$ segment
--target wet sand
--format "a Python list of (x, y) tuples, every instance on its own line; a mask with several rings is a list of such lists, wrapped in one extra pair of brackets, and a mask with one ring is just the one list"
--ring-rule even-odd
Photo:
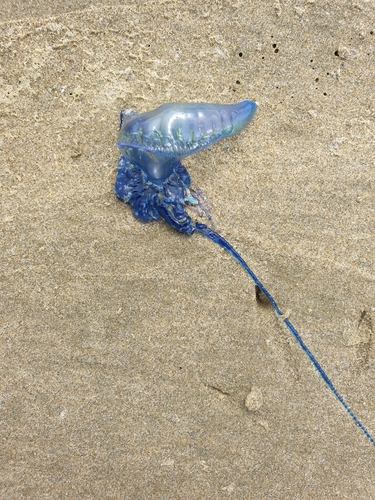
[(251, 6), (246, 2), (219, 2), (201, 6), (194, 2), (130, 2), (125, 6), (97, 2), (41, 3), (28, 7), (7, 1), (0, 10), (0, 190), (1, 194), (0, 403), (1, 428), (0, 497), (8, 499), (78, 498), (83, 499), (264, 499), (375, 499), (375, 450), (328, 390), (296, 342), (270, 308), (258, 304), (252, 281), (228, 254), (199, 235), (183, 236), (160, 221), (144, 224), (133, 218), (130, 207), (117, 200), (113, 192), (118, 151), (115, 145), (119, 112), (124, 105), (145, 112), (167, 101), (230, 102), (253, 98), (260, 105), (255, 119), (240, 135), (220, 142), (185, 161), (195, 185), (201, 187), (213, 206), (212, 215), (216, 230), (232, 243), (270, 290), (362, 423), (375, 435), (375, 309), (374, 254), (375, 18), (373, 2), (310, 1), (291, 4), (277, 1)]

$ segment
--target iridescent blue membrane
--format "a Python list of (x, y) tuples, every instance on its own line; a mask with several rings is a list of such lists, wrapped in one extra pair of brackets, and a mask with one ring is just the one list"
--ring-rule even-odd
[(182, 233), (192, 234), (196, 231), (228, 251), (241, 266), (267, 298), (276, 313), (282, 320), (326, 384), (346, 411), (369, 440), (375, 447), (375, 440), (370, 433), (351, 410), (315, 357), (306, 345), (291, 321), (285, 317), (272, 296), (239, 254), (224, 238), (206, 225), (192, 221), (185, 209), (187, 204), (199, 204), (189, 190), (191, 180), (186, 168), (180, 163), (183, 158), (208, 146), (219, 139), (239, 133), (251, 120), (257, 108), (256, 102), (245, 100), (233, 105), (174, 103), (165, 104), (150, 112), (138, 114), (133, 110), (122, 110), (120, 117), (120, 129), (117, 144), (121, 152), (115, 188), (115, 192), (118, 198), (130, 204), (135, 216), (144, 222), (162, 218), (170, 225)]
[(162, 183), (172, 172), (175, 164), (185, 157), (198, 151), (225, 137), (233, 136), (243, 130), (253, 117), (257, 107), (255, 102), (246, 100), (235, 104), (227, 105), (196, 103), (172, 103), (164, 104), (152, 111), (140, 114), (136, 114), (133, 110), (124, 110), (121, 115), (121, 127), (118, 138), (117, 143), (122, 155), (132, 163), (140, 165), (151, 182)]

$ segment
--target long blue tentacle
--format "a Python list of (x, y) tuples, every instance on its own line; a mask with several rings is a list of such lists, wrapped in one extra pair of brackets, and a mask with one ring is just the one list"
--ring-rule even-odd
[(285, 317), (270, 293), (240, 255), (224, 238), (204, 224), (199, 223), (195, 223), (195, 230), (200, 233), (229, 252), (234, 258), (244, 269), (267, 298), (273, 307), (276, 313), (283, 321), (314, 366), (323, 380), (356, 424), (362, 431), (372, 444), (375, 446), (375, 440), (370, 433), (353, 412), (338, 391), (328, 376), (315, 357), (304, 342), (296, 329), (289, 319)]

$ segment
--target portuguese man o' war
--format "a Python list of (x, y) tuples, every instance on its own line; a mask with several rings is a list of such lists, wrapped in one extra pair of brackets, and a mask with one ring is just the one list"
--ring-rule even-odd
[(257, 104), (249, 99), (230, 105), (197, 103), (166, 103), (151, 111), (139, 114), (132, 110), (124, 109), (120, 115), (120, 130), (117, 143), (121, 153), (115, 187), (115, 192), (118, 198), (131, 205), (135, 217), (145, 222), (161, 218), (178, 231), (189, 235), (198, 232), (229, 252), (232, 256), (244, 269), (271, 304), (277, 315), (283, 321), (326, 384), (356, 424), (375, 447), (375, 440), (370, 433), (349, 407), (315, 357), (306, 345), (290, 320), (282, 312), (272, 296), (236, 250), (219, 234), (205, 224), (192, 221), (186, 210), (189, 205), (199, 205), (201, 201), (194, 196), (195, 192), (190, 190), (191, 177), (180, 161), (185, 157), (197, 152), (223, 138), (232, 136), (240, 132), (249, 124), (257, 109)]
[(155, 219), (162, 218), (180, 232), (192, 234), (196, 229), (185, 209), (186, 203), (198, 205), (199, 201), (192, 195), (189, 189), (191, 182), (190, 176), (181, 162), (183, 158), (200, 150), (222, 138), (238, 133), (249, 123), (255, 112), (257, 105), (251, 101), (244, 101), (233, 105), (175, 103), (165, 104), (150, 112), (138, 114), (133, 110), (122, 110), (120, 117), (120, 129), (117, 144), (121, 152), (115, 189), (117, 196), (131, 205), (135, 216), (145, 222)]

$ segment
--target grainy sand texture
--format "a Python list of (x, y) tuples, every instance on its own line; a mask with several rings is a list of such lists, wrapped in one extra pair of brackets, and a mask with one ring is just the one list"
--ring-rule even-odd
[(256, 118), (242, 133), (184, 160), (193, 180), (211, 202), (214, 227), (236, 247), (273, 294), (363, 424), (375, 436), (375, 205), (375, 2), (362, 0), (228, 1), (21, 2), (6, 0), (0, 7), (0, 497), (4, 499), (308, 499), (375, 499), (375, 449), (340, 405), (273, 310), (256, 302), (254, 284), (229, 254), (198, 234), (183, 236), (160, 221), (144, 224), (134, 218), (129, 206), (117, 200), (113, 192), (119, 153), (115, 145), (120, 109), (125, 106), (144, 112), (168, 101), (233, 103), (246, 98), (259, 102)]

